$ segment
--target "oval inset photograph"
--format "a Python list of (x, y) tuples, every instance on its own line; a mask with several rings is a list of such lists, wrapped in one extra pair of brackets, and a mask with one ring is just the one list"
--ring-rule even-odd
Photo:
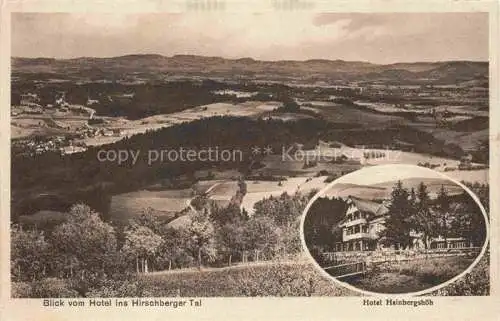
[(427, 168), (411, 165), (383, 165), (364, 168), (339, 178), (317, 194), (307, 206), (302, 222), (302, 241), (317, 267), (334, 280), (345, 286), (370, 294), (424, 294), (454, 282), (474, 267), (486, 251), (488, 236), (488, 217), (477, 196), (461, 183), (453, 181), (442, 174)]

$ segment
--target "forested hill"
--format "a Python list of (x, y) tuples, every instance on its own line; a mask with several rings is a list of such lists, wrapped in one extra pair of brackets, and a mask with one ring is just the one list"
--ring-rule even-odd
[[(56, 153), (47, 153), (33, 157), (18, 155), (13, 150), (12, 159), (12, 212), (30, 213), (37, 209), (24, 206), (29, 202), (28, 198), (33, 195), (52, 193), (59, 195), (67, 193), (81, 194), (84, 199), (101, 199), (104, 195), (103, 188), (118, 192), (131, 191), (159, 179), (175, 177), (201, 169), (218, 168), (231, 168), (246, 172), (251, 162), (251, 151), (254, 146), (271, 146), (272, 150), (281, 152), (283, 148), (298, 142), (312, 147), (321, 139), (328, 141), (341, 141), (348, 145), (365, 144), (374, 144), (390, 146), (397, 139), (413, 143), (417, 152), (421, 152), (458, 158), (463, 153), (458, 146), (450, 146), (428, 134), (409, 127), (400, 127), (359, 131), (359, 125), (347, 124), (333, 124), (317, 119), (305, 119), (294, 122), (285, 122), (277, 120), (256, 120), (234, 117), (213, 117), (134, 136), (113, 144), (89, 149), (85, 152), (62, 157)], [(210, 147), (222, 150), (241, 150), (243, 157), (230, 162), (185, 162), (159, 161), (149, 164), (147, 155), (150, 150), (156, 151), (176, 149), (180, 147), (197, 150)], [(96, 155), (101, 150), (141, 151), (137, 161), (134, 165), (130, 160), (122, 164), (115, 162), (99, 162)], [(71, 199), (72, 204), (81, 199), (79, 197)], [(95, 207), (102, 212), (106, 212), (106, 208)]]
[(45, 73), (102, 77), (106, 78), (112, 75), (159, 73), (181, 75), (192, 75), (231, 76), (238, 75), (254, 77), (255, 76), (272, 79), (278, 77), (293, 77), (327, 79), (360, 80), (378, 80), (402, 82), (416, 82), (420, 80), (429, 83), (446, 83), (455, 84), (462, 81), (481, 80), (488, 80), (488, 62), (465, 61), (399, 63), (386, 65), (371, 64), (367, 62), (317, 59), (302, 61), (285, 60), (281, 61), (261, 61), (250, 58), (232, 59), (191, 55), (177, 55), (170, 57), (159, 55), (144, 54), (146, 55), (130, 55), (107, 58), (98, 58), (86, 57), (70, 59), (36, 58), (24, 58), (16, 57), (12, 58), (12, 73)]

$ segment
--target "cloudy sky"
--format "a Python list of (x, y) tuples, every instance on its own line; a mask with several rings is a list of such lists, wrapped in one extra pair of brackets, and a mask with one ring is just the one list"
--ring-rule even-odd
[(347, 14), (341, 13), (315, 14), (310, 12), (270, 13), (255, 14), (247, 13), (200, 13), (119, 15), (115, 14), (20, 13), (12, 14), (12, 55), (26, 57), (45, 57), (68, 58), (85, 56), (106, 57), (140, 53), (154, 53), (169, 56), (177, 54), (191, 54), (232, 58), (250, 57), (261, 60), (291, 59), (295, 60), (318, 59), (335, 59), (368, 61), (376, 63), (458, 60), (488, 60), (488, 17), (486, 13), (435, 13)]

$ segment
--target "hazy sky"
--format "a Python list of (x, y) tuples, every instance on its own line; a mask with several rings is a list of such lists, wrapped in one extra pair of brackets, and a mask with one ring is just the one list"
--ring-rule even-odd
[(18, 13), (12, 14), (12, 55), (26, 57), (47, 57), (66, 58), (86, 56), (106, 57), (137, 53), (154, 53), (169, 56), (176, 54), (191, 54), (232, 58), (250, 57), (262, 60), (292, 59), (296, 60), (323, 59), (359, 60), (381, 63), (420, 61), (467, 60), (488, 60), (488, 13), (441, 13), (341, 14), (337, 13), (317, 14), (306, 12), (272, 12), (259, 14), (243, 13), (205, 13), (119, 15), (113, 14)]

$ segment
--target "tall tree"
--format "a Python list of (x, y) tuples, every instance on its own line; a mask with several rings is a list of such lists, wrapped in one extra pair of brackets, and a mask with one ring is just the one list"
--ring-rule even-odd
[(472, 199), (468, 193), (464, 191), (458, 198), (457, 204), (453, 207), (455, 214), (454, 219), (451, 223), (451, 227), (459, 237), (463, 237), (467, 239), (475, 246), (482, 246), (486, 238), (486, 226), (482, 211), (477, 204), (474, 199)]
[(439, 216), (440, 224), (440, 233), (445, 240), (445, 243), (447, 240), (449, 224), (448, 223), (450, 215), (450, 199), (444, 185), (441, 185), (436, 201), (436, 208)]
[(308, 199), (299, 193), (297, 193), (291, 196), (285, 192), (278, 197), (270, 196), (269, 198), (265, 198), (254, 205), (254, 216), (265, 216), (273, 218), (278, 226), (289, 226), (293, 225), (295, 221), (301, 214), (307, 203)]
[(85, 272), (103, 272), (115, 267), (113, 261), (117, 248), (117, 244), (115, 232), (112, 226), (102, 221), (98, 213), (93, 211), (87, 205), (81, 204), (77, 204), (70, 209), (68, 221), (58, 226), (52, 234), (51, 241), (56, 251), (61, 254), (67, 263), (66, 268), (71, 276), (76, 270), (80, 270), (82, 279), (85, 278)]
[(416, 194), (416, 198), (417, 200), (415, 204), (416, 209), (414, 218), (413, 223), (415, 231), (422, 233), (423, 242), (426, 249), (430, 248), (431, 239), (439, 234), (439, 223), (438, 219), (434, 213), (431, 208), (431, 202), (428, 190), (426, 185), (422, 181), (418, 186)]
[(248, 250), (248, 246), (246, 238), (247, 237), (246, 232), (247, 222), (240, 220), (235, 220), (218, 227), (216, 231), (217, 239), (218, 254), (225, 256), (229, 265), (231, 265), (235, 258), (241, 256), (244, 251)]
[(197, 211), (193, 216), (189, 225), (186, 229), (186, 246), (197, 259), (198, 265), (201, 269), (203, 259), (210, 262), (215, 261), (217, 251), (216, 244), (215, 229), (213, 224), (206, 209), (202, 211)]
[(399, 244), (403, 247), (409, 247), (411, 243), (410, 231), (412, 227), (411, 221), (412, 221), (413, 208), (410, 201), (410, 196), (408, 190), (404, 188), (401, 181), (398, 181), (393, 188), (391, 195), (391, 203), (388, 209), (388, 218), (386, 219), (385, 230), (383, 230), (382, 235), (386, 237), (391, 243)]
[(149, 266), (148, 262), (153, 258), (162, 244), (162, 238), (151, 230), (149, 227), (134, 224), (125, 231), (125, 243), (123, 247), (123, 252), (135, 257), (137, 274), (142, 271), (145, 273), (149, 272)]
[(156, 262), (161, 269), (169, 269), (181, 267), (191, 266), (195, 260), (186, 246), (188, 238), (186, 231), (183, 229), (177, 229), (166, 227), (161, 234), (163, 241), (158, 251)]
[(282, 232), (273, 219), (268, 217), (258, 216), (254, 216), (249, 219), (245, 226), (244, 234), (245, 242), (245, 249), (248, 250), (258, 251), (264, 253), (266, 256), (271, 257), (276, 255), (280, 249), (285, 251), (286, 242), (282, 238)]
[(28, 281), (32, 281), (43, 277), (46, 273), (51, 259), (50, 254), (50, 245), (47, 241), (43, 232), (34, 230), (24, 230), (18, 226), (11, 226), (11, 268), (12, 276), (17, 280)]
[(335, 243), (342, 241), (342, 229), (338, 227), (339, 222), (343, 219), (348, 206), (346, 202), (341, 198), (337, 198), (319, 197), (312, 205), (304, 220), (304, 238), (309, 247), (316, 247), (320, 248), (320, 251), (330, 251), (334, 250)]

